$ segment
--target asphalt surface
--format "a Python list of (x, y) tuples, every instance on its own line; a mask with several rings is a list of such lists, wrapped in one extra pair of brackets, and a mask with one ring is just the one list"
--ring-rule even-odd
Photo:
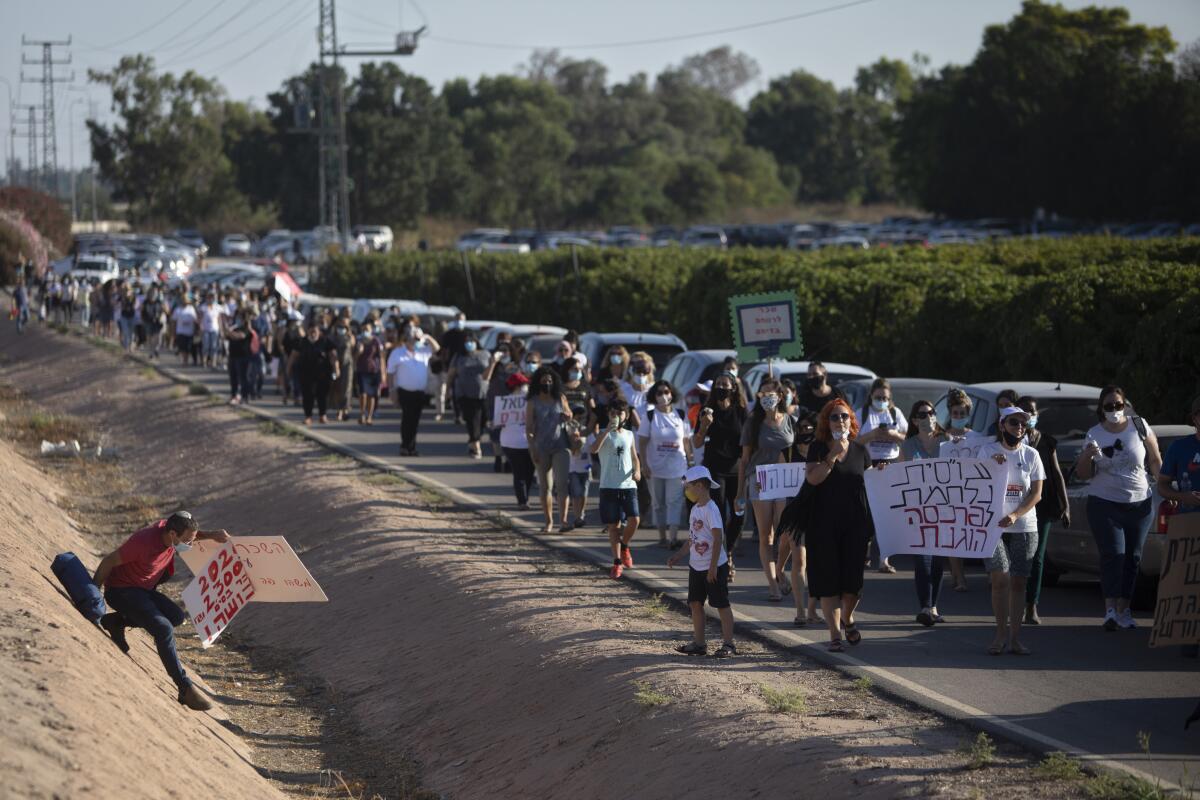
[[(986, 654), (994, 629), (987, 578), (979, 565), (968, 569), (969, 592), (952, 592), (948, 569), (938, 609), (948, 621), (928, 629), (914, 622), (918, 608), (907, 558), (894, 559), (898, 575), (867, 572), (864, 596), (857, 618), (864, 641), (843, 656), (823, 652), (828, 635), (824, 626), (795, 628), (792, 598), (769, 603), (752, 533), (744, 536), (735, 554), (738, 578), (730, 593), (738, 626), (839, 667), (871, 675), (876, 684), (905, 698), (1045, 751), (1064, 750), (1085, 760), (1124, 769), (1167, 785), (1193, 785), (1200, 776), (1200, 725), (1184, 731), (1183, 722), (1200, 698), (1200, 661), (1182, 656), (1178, 648), (1148, 648), (1149, 614), (1138, 614), (1139, 629), (1106, 633), (1100, 626), (1103, 609), (1096, 577), (1070, 574), (1041, 592), (1041, 626), (1023, 628), (1022, 640), (1034, 653), (1028, 657)], [(314, 438), (378, 465), (403, 470), (422, 481), (448, 488), (451, 496), (476, 507), (505, 511), (524, 532), (541, 531), (541, 511), (518, 512), (508, 474), (495, 474), (486, 442), (483, 461), (467, 458), (465, 429), (449, 421), (435, 422), (432, 410), (426, 410), (418, 435), (419, 458), (399, 458), (399, 411), (385, 400), (373, 427), (360, 426), (354, 421), (312, 426)], [(635, 537), (629, 578), (680, 600), (686, 599), (686, 563), (671, 571), (664, 565), (669, 552), (657, 546), (657, 530), (643, 528)], [(612, 559), (597, 515), (594, 482), (585, 527), (570, 534), (539, 537), (605, 569)], [(217, 395), (228, 396), (228, 381), (224, 373), (180, 366), (174, 358), (159, 363), (177, 377), (205, 384)], [(267, 387), (267, 397), (249, 408), (283, 422), (301, 424), (303, 415), (296, 406), (283, 406), (273, 387)], [(1149, 754), (1139, 748), (1139, 731), (1150, 734)]]

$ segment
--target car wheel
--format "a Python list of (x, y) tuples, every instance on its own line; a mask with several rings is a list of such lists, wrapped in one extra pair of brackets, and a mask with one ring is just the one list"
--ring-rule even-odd
[(1132, 609), (1136, 611), (1150, 611), (1154, 610), (1157, 598), (1158, 578), (1139, 574), (1130, 603)]

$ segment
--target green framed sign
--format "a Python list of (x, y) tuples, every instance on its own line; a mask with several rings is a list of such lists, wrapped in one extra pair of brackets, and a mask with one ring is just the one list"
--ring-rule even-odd
[(797, 313), (798, 303), (795, 293), (789, 291), (735, 296), (729, 299), (733, 340), (739, 361), (750, 362), (772, 359), (797, 359), (803, 357), (804, 351)]

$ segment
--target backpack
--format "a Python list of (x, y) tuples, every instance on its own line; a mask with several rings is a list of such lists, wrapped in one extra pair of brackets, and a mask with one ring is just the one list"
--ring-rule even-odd
[[(676, 408), (674, 410), (676, 415), (683, 421), (686, 423), (687, 421), (686, 417), (680, 409)], [(647, 409), (647, 419), (648, 423), (653, 421), (654, 409)]]
[(76, 609), (91, 622), (98, 622), (107, 609), (99, 588), (94, 584), (87, 570), (73, 552), (65, 552), (56, 556), (51, 565), (51, 570), (62, 584)]

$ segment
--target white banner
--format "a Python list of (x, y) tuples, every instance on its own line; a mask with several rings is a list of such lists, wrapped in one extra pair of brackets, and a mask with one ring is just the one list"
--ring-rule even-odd
[(524, 426), (527, 396), (523, 395), (500, 395), (495, 397), (494, 404), (494, 412), (491, 424), (495, 427), (506, 427), (511, 425)]
[(236, 615), (256, 594), (244, 561), (236, 554), (232, 541), (218, 546), (211, 558), (181, 594), (190, 617), (204, 648), (210, 646)]
[[(328, 598), (283, 536), (238, 536), (230, 539), (229, 543), (243, 562), (253, 582), (255, 602), (327, 602)], [(197, 540), (193, 545), (193, 549), (179, 555), (194, 574), (199, 575), (217, 551), (225, 546), (214, 542)]]
[(889, 464), (885, 469), (869, 469), (865, 475), (866, 489), (880, 551), (884, 557), (896, 554), (935, 555), (985, 559), (992, 556), (1003, 530), (996, 525), (1002, 516), (1007, 473), (1006, 467), (991, 460), (930, 459)]
[(765, 500), (786, 499), (797, 496), (805, 479), (806, 471), (806, 466), (803, 462), (760, 465), (756, 466), (756, 476), (759, 487), (759, 499)]

